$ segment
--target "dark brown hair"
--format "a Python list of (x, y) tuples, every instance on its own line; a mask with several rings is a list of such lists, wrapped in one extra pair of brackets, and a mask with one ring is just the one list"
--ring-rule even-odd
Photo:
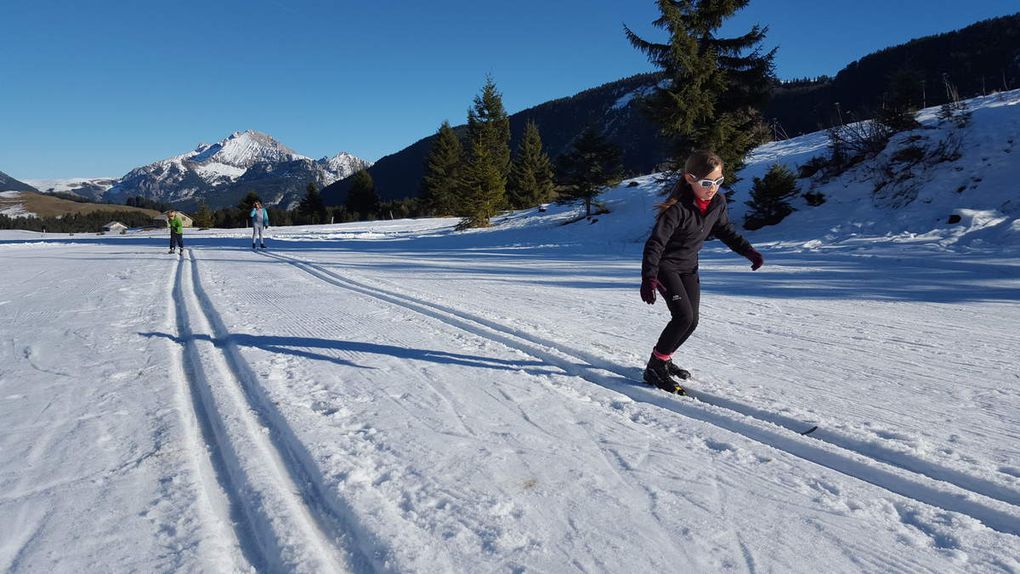
[(691, 188), (683, 175), (690, 173), (698, 177), (705, 177), (716, 169), (724, 166), (723, 160), (715, 153), (705, 150), (699, 150), (691, 154), (685, 161), (683, 173), (680, 174), (678, 181), (674, 186), (670, 195), (666, 200), (656, 206), (660, 215), (678, 202), (684, 191)]

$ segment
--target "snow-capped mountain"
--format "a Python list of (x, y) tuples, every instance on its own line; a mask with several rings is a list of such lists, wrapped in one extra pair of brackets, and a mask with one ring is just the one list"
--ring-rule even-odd
[(362, 168), (366, 167), (371, 164), (346, 152), (342, 152), (332, 157), (323, 157), (316, 162), (329, 172), (337, 174), (339, 179), (345, 178)]
[(268, 204), (290, 207), (301, 197), (310, 181), (322, 188), (371, 164), (346, 152), (316, 160), (299, 154), (268, 135), (250, 130), (232, 134), (228, 138), (213, 144), (201, 144), (189, 152), (134, 169), (119, 180), (105, 195), (106, 199), (117, 201), (138, 195), (187, 207), (203, 200), (213, 208), (232, 205), (250, 191), (258, 192)]
[(223, 141), (213, 144), (201, 144), (192, 153), (182, 156), (193, 163), (212, 166), (224, 165), (236, 168), (246, 169), (258, 163), (276, 163), (293, 160), (302, 157), (291, 149), (266, 134), (251, 130), (241, 132), (236, 132)]
[(92, 200), (99, 200), (119, 180), (115, 178), (102, 177), (98, 178), (76, 178), (54, 179), (30, 179), (25, 182), (43, 193), (68, 193), (76, 195)]

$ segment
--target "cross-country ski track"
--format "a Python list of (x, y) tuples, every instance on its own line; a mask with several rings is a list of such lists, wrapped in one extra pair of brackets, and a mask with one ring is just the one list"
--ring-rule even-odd
[(394, 291), (392, 286), (368, 285), (349, 276), (342, 276), (310, 261), (277, 253), (262, 253), (268, 257), (286, 262), (327, 283), (412, 310), (478, 336), (486, 338), (560, 368), (566, 373), (606, 387), (638, 401), (650, 403), (681, 415), (708, 423), (755, 441), (925, 504), (968, 515), (1000, 532), (1020, 537), (1020, 523), (1016, 518), (1020, 496), (1017, 491), (950, 469), (892, 451), (869, 448), (867, 453), (857, 441), (832, 432), (814, 431), (808, 439), (794, 436), (810, 426), (776, 413), (770, 413), (742, 403), (705, 393), (697, 393), (697, 401), (671, 396), (649, 388), (635, 387), (641, 372), (610, 364), (588, 353), (504, 326), (477, 316)]
[(193, 252), (188, 249), (188, 256), (179, 262), (173, 290), (179, 340), (184, 346), (183, 361), (188, 391), (214, 466), (218, 471), (232, 516), (216, 516), (217, 522), (234, 522), (239, 546), (251, 564), (259, 570), (279, 571), (340, 572), (350, 570), (351, 563), (363, 569), (371, 562), (355, 544), (353, 534), (346, 522), (349, 513), (323, 491), (320, 475), (287, 425), (262, 394), (249, 369), (237, 353), (202, 288)]

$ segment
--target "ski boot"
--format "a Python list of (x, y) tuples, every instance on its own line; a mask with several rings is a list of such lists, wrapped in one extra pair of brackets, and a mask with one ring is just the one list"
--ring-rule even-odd
[(692, 377), (691, 372), (678, 366), (671, 360), (665, 362), (669, 374), (679, 379), (683, 380), (687, 380)]
[(672, 377), (668, 366), (669, 362), (665, 361), (654, 356), (654, 353), (649, 360), (643, 375), (643, 379), (645, 383), (656, 387), (670, 393), (681, 395), (685, 395), (686, 393), (682, 386)]

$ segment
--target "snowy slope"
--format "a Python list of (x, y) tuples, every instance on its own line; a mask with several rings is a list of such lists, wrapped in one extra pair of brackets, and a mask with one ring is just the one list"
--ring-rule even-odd
[(4, 215), (10, 217), (31, 217), (36, 215), (27, 210), (22, 202), (23, 193), (18, 191), (2, 191), (0, 194), (0, 215)]
[[(820, 176), (799, 182), (801, 192), (823, 192), (828, 202), (819, 207), (810, 207), (801, 199), (793, 204), (798, 210), (780, 225), (760, 232), (759, 237), (787, 239), (797, 237), (829, 242), (847, 241), (858, 235), (885, 236), (889, 241), (908, 242), (923, 234), (928, 239), (938, 238), (943, 244), (964, 244), (976, 247), (1018, 244), (1020, 237), (1020, 161), (1016, 160), (1020, 149), (1020, 91), (1011, 91), (965, 101), (971, 119), (961, 128), (953, 120), (939, 120), (937, 107), (922, 111), (918, 116), (923, 128), (897, 134), (876, 160), (854, 167), (840, 177), (826, 182)], [(827, 137), (821, 132), (763, 146), (751, 153), (731, 211), (740, 219), (754, 177), (761, 177), (773, 163), (782, 163), (794, 169), (815, 156), (826, 156)], [(923, 150), (924, 160), (914, 163), (893, 159), (909, 148)], [(942, 161), (946, 148), (955, 152), (954, 160)], [(950, 215), (961, 215), (960, 224), (948, 224)], [(890, 182), (876, 193), (876, 182)], [(895, 182), (904, 173), (912, 174), (911, 178)]]
[[(830, 201), (748, 236), (767, 256), (759, 272), (715, 242), (702, 253), (702, 326), (676, 357), (697, 376), (689, 387), (699, 400), (671, 397), (634, 382), (667, 315), (662, 305), (646, 306), (636, 296), (641, 252), (660, 184), (651, 176), (625, 183), (603, 196), (610, 213), (593, 223), (564, 224), (578, 213), (572, 206), (510, 213), (490, 229), (459, 233), (443, 218), (273, 229), (268, 253), (252, 253), (245, 229), (186, 233), (187, 257), (168, 256), (163, 234), (57, 237), (0, 231), (0, 255), (8, 265), (0, 293), (0, 569), (12, 571), (193, 571), (540, 572), (1017, 572), (1020, 568), (1020, 383), (1014, 361), (1020, 346), (1020, 268), (1008, 182), (1015, 167), (994, 152), (1016, 123), (1015, 94), (978, 105), (963, 137), (959, 163), (933, 166), (936, 174), (983, 175), (975, 193), (961, 192), (930, 175), (916, 200), (900, 208), (878, 207), (862, 172), (819, 185)], [(808, 136), (759, 150), (744, 179), (776, 160), (795, 163), (817, 152)], [(943, 222), (946, 209), (986, 213), (962, 226)]]
[(99, 199), (117, 182), (115, 178), (98, 177), (100, 178), (76, 178), (54, 179), (31, 179), (26, 181), (42, 193), (70, 193), (91, 199)]

